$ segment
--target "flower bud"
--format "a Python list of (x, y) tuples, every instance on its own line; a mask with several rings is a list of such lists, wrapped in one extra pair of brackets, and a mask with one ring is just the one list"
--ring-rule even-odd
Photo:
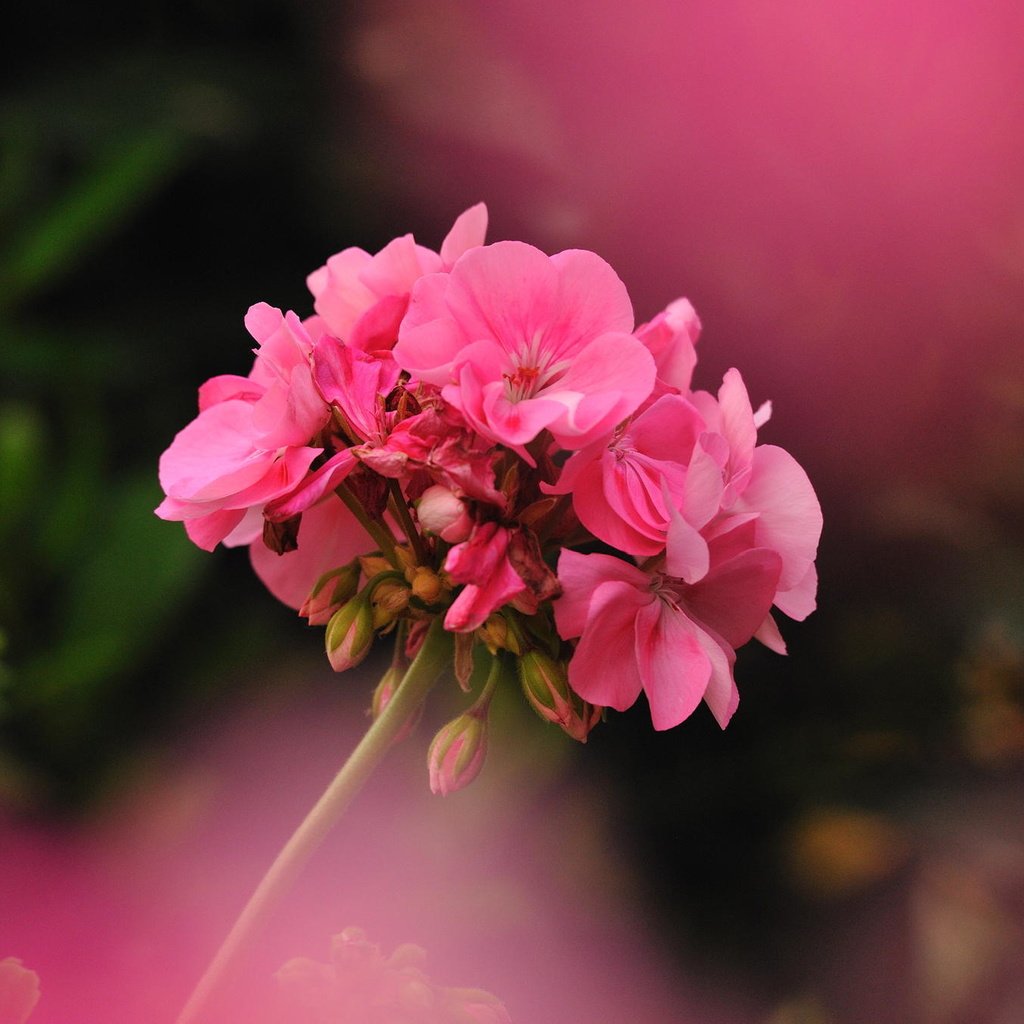
[[(403, 673), (401, 669), (393, 665), (387, 670), (375, 689), (371, 704), (371, 715), (374, 721), (378, 719), (390, 702), (397, 688), (403, 677)], [(406, 738), (412, 733), (422, 716), (424, 704), (420, 703), (416, 710), (412, 713), (394, 737), (393, 744), (397, 744)]]
[(335, 671), (343, 671), (361, 662), (370, 650), (374, 637), (373, 610), (364, 590), (333, 614), (327, 625), (325, 636), (325, 644), (329, 660)]
[(459, 790), (473, 781), (480, 771), (486, 754), (487, 740), (487, 708), (475, 706), (444, 726), (433, 739), (428, 750), (428, 766), (430, 786), (433, 793), (443, 795)]
[(371, 597), (371, 604), (373, 612), (373, 625), (375, 629), (380, 629), (392, 624), (408, 605), (408, 601), (410, 592), (408, 586), (402, 580), (391, 578), (386, 578), (372, 586)]
[(437, 572), (426, 566), (416, 566), (406, 571), (406, 577), (410, 582), (413, 595), (429, 605), (434, 603), (441, 597), (445, 590), (445, 586)]
[(308, 619), (309, 625), (325, 625), (336, 611), (352, 598), (357, 591), (360, 574), (359, 566), (354, 562), (323, 574), (316, 582), (299, 611), (299, 615)]
[(466, 540), (472, 530), (473, 522), (467, 512), (465, 504), (453, 491), (443, 485), (435, 484), (424, 491), (417, 505), (417, 515), (421, 526), (450, 543), (459, 543)]
[(520, 650), (519, 641), (515, 631), (509, 628), (509, 623), (503, 615), (496, 613), (489, 616), (482, 626), (477, 631), (477, 635), (492, 655), (496, 655), (499, 650), (508, 650), (517, 655)]
[(600, 710), (584, 701), (569, 688), (565, 662), (555, 660), (540, 650), (531, 650), (518, 659), (518, 671), (524, 694), (533, 708), (543, 719), (556, 724), (575, 739), (585, 743), (588, 734), (600, 718)]

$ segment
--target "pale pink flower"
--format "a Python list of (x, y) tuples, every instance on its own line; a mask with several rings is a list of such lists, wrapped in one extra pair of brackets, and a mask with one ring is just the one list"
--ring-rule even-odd
[(164, 519), (184, 521), (189, 537), (199, 546), (210, 551), (220, 542), (233, 545), (250, 543), (261, 532), (263, 506), (292, 492), (302, 483), (312, 463), (322, 449), (311, 444), (328, 419), (330, 411), (314, 386), (310, 366), (312, 342), (298, 318), (261, 303), (251, 307), (245, 319), (246, 327), (260, 345), (249, 377), (224, 376), (211, 379), (200, 390), (200, 414), (177, 435), (160, 459), (159, 478), (167, 496), (155, 512)]
[(357, 247), (348, 248), (330, 257), (325, 265), (308, 276), (307, 283), (315, 299), (314, 308), (330, 334), (345, 341), (348, 346), (370, 353), (386, 353), (394, 345), (413, 285), (423, 275), (448, 271), (465, 251), (483, 244), (487, 225), (487, 209), (481, 202), (459, 215), (438, 253), (416, 244), (411, 234), (395, 239), (374, 256)]
[(549, 257), (536, 248), (519, 242), (500, 242), (467, 252), (449, 274), (428, 275), (417, 281), (393, 357), (416, 378), (440, 386), (445, 400), (460, 410), (471, 427), (485, 437), (512, 448), (533, 465), (525, 446), (547, 428), (562, 449), (577, 450), (607, 435), (649, 395), (655, 379), (654, 360), (645, 346), (632, 335), (633, 311), (625, 287), (609, 265), (594, 253), (573, 249)]
[(701, 332), (701, 323), (691, 303), (685, 298), (680, 298), (671, 303), (660, 313), (635, 331), (636, 336), (645, 346), (654, 358), (657, 376), (652, 398), (668, 393), (686, 394), (690, 389), (693, 371), (697, 361), (695, 346)]
[(618, 558), (601, 554), (584, 555), (570, 550), (561, 552), (557, 570), (564, 594), (553, 603), (558, 633), (565, 639), (580, 638), (569, 664), (569, 681), (575, 691), (589, 703), (624, 710), (633, 705), (642, 690), (647, 693), (654, 729), (663, 730), (679, 724), (704, 700), (723, 729), (737, 707), (739, 698), (732, 672), (736, 648), (750, 639), (769, 613), (781, 569), (781, 559), (775, 551), (749, 547), (734, 555), (731, 542), (711, 541), (711, 567), (700, 581), (690, 585), (676, 573), (671, 559), (662, 571), (646, 572)]

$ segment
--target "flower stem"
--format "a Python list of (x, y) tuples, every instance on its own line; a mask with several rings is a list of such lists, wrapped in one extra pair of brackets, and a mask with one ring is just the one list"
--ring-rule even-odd
[(336, 493), (342, 500), (371, 537), (379, 546), (384, 556), (398, 569), (402, 568), (395, 551), (395, 541), (390, 531), (384, 523), (375, 521), (368, 516), (360, 501), (356, 497), (344, 481), (335, 489)]
[(363, 784), (383, 757), (404, 724), (424, 699), (451, 656), (449, 637), (439, 617), (431, 624), (422, 646), (381, 715), (375, 720), (316, 804), (285, 845), (261, 881), (193, 992), (177, 1020), (177, 1024), (190, 1024), (199, 1020), (212, 995), (225, 980), (316, 849), (340, 818)]
[(408, 541), (411, 545), (418, 565), (425, 565), (429, 564), (421, 536), (412, 520), (405, 497), (397, 480), (392, 479), (388, 481), (392, 508)]

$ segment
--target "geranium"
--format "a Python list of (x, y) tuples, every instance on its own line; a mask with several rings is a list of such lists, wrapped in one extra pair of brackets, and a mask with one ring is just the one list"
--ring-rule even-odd
[[(724, 728), (739, 704), (734, 672), (737, 649), (754, 637), (783, 654), (786, 648), (770, 609), (800, 619), (814, 609), (821, 511), (807, 475), (784, 449), (757, 443), (772, 407), (753, 408), (739, 370), (728, 370), (716, 394), (692, 388), (700, 323), (690, 302), (680, 298), (637, 330), (625, 285), (595, 253), (573, 249), (550, 256), (520, 241), (483, 244), (487, 210), (481, 204), (462, 214), (437, 253), (399, 237), (376, 254), (346, 248), (308, 278), (317, 313), (305, 320), (259, 304), (245, 322), (260, 345), (249, 377), (216, 377), (201, 388), (199, 417), (179, 434), (161, 460), (162, 517), (181, 520), (199, 545), (250, 543), (253, 566), (273, 594), (324, 629), (326, 656), (339, 672), (363, 661), (377, 637), (393, 637), (393, 660), (374, 696), (370, 731), (278, 859), (235, 929), (244, 937), (343, 809), (374, 762), (415, 724), (428, 691), (446, 667), (472, 703), (437, 733), (427, 752), (430, 786), (442, 795), (465, 787), (483, 769), (493, 695), (517, 683), (538, 715), (583, 742), (608, 708), (624, 711), (646, 692), (655, 729), (674, 728), (704, 702)], [(461, 1007), (462, 1019), (500, 1019), (487, 1001)], [(374, 985), (382, 979), (376, 954), (368, 955)], [(204, 997), (202, 985), (181, 1022)], [(225, 958), (242, 943), (234, 934)]]

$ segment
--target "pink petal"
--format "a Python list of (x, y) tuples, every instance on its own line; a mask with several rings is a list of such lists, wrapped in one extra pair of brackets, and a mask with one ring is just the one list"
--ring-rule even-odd
[(274, 521), (283, 521), (305, 511), (338, 486), (347, 477), (358, 461), (350, 448), (337, 453), (315, 471), (304, 478), (298, 486), (289, 493), (268, 503), (264, 511), (267, 519)]
[(656, 599), (636, 614), (635, 645), (636, 657), (644, 690), (648, 697), (654, 729), (661, 731), (676, 726), (693, 712), (705, 695), (711, 673), (711, 662), (697, 637), (698, 630), (682, 611)]
[(754, 634), (754, 638), (776, 653), (784, 656), (787, 652), (786, 644), (772, 615), (769, 613)]
[(704, 699), (720, 727), (725, 729), (737, 708), (739, 703), (739, 694), (733, 675), (733, 667), (735, 660), (735, 652), (702, 630), (697, 630), (697, 637), (711, 665), (711, 673), (704, 695)]
[(552, 335), (557, 330), (569, 332), (581, 342), (580, 346), (608, 332), (632, 332), (634, 325), (633, 309), (625, 285), (607, 262), (593, 252), (573, 249), (561, 252), (550, 257), (550, 262), (559, 272), (559, 287), (557, 301), (559, 320), (549, 328)]
[(750, 481), (734, 508), (738, 512), (752, 511), (759, 513), (756, 529), (758, 546), (773, 548), (782, 556), (783, 568), (779, 583), (780, 591), (790, 591), (801, 583), (815, 557), (822, 526), (821, 508), (806, 473), (789, 453), (775, 446), (763, 445), (754, 450)]
[(263, 395), (265, 388), (250, 378), (227, 374), (214, 377), (206, 381), (199, 389), (199, 410), (203, 411), (213, 405), (230, 400), (242, 400), (251, 404), (256, 401)]
[(775, 598), (775, 604), (783, 613), (800, 622), (813, 612), (816, 607), (817, 577), (816, 568), (813, 563), (808, 568), (803, 578), (793, 587), (785, 591), (780, 591)]
[(537, 336), (544, 337), (551, 329), (557, 310), (559, 275), (551, 260), (540, 250), (521, 242), (503, 241), (466, 252), (451, 274), (447, 302), (451, 314), (469, 340), (492, 339), (499, 341), (506, 348)]
[(568, 667), (570, 685), (577, 694), (590, 703), (622, 711), (634, 704), (643, 686), (637, 663), (635, 620), (643, 608), (656, 600), (649, 592), (643, 593), (630, 583), (610, 580), (600, 584), (593, 593), (586, 626)]
[(612, 581), (628, 583), (636, 591), (649, 591), (649, 577), (634, 565), (615, 557), (603, 554), (586, 555), (567, 549), (562, 549), (557, 565), (557, 574), (563, 589), (562, 596), (553, 602), (556, 626), (559, 634), (564, 640), (580, 636), (585, 628), (592, 598), (598, 587), (603, 583)]
[(676, 395), (665, 395), (648, 408), (629, 425), (628, 432), (634, 447), (656, 460), (688, 464), (693, 448), (706, 426), (698, 410), (688, 400)]
[(462, 254), (470, 249), (483, 245), (488, 223), (488, 212), (485, 203), (478, 203), (460, 214), (442, 243), (440, 255), (444, 269), (449, 271)]
[(258, 481), (266, 472), (274, 454), (257, 451), (253, 445), (252, 406), (246, 401), (228, 400), (209, 407), (178, 433), (167, 450), (162, 454), (159, 464), (159, 480), (166, 494), (173, 497), (196, 500), (212, 500), (232, 494)]
[(666, 542), (666, 568), (669, 574), (692, 584), (703, 577), (708, 572), (710, 557), (707, 542), (697, 529), (690, 525), (675, 508), (670, 507), (671, 520), (669, 525)]
[(755, 549), (739, 555), (723, 564), (715, 565), (704, 578), (687, 589), (684, 600), (689, 613), (698, 622), (709, 627), (735, 649), (747, 642), (763, 622), (772, 604), (781, 567), (781, 560), (776, 552), (766, 549)]
[(356, 247), (351, 247), (330, 257), (325, 266), (309, 275), (307, 283), (314, 298), (314, 308), (327, 324), (332, 334), (343, 339), (347, 337), (358, 317), (375, 303), (378, 296), (360, 280), (360, 274), (369, 264), (372, 258), (368, 252)]
[(224, 540), (242, 521), (245, 515), (245, 510), (219, 510), (203, 516), (184, 520), (184, 527), (191, 541), (203, 550), (213, 551), (217, 544)]
[(409, 296), (404, 294), (384, 296), (359, 317), (353, 326), (346, 343), (354, 349), (370, 353), (378, 353), (391, 350), (397, 340), (399, 328), (409, 305)]
[(299, 528), (297, 549), (281, 555), (269, 550), (259, 538), (250, 547), (250, 557), (254, 570), (273, 595), (284, 603), (297, 610), (305, 600), (317, 579), (326, 572), (343, 565), (372, 549), (375, 545), (338, 497), (331, 497), (304, 513)]
[(566, 405), (565, 415), (551, 429), (560, 444), (569, 449), (581, 448), (610, 433), (617, 424), (636, 410), (652, 389), (655, 375), (653, 360), (649, 353), (632, 335), (603, 334), (575, 353), (569, 367), (562, 377), (540, 393), (544, 397), (559, 401)]

